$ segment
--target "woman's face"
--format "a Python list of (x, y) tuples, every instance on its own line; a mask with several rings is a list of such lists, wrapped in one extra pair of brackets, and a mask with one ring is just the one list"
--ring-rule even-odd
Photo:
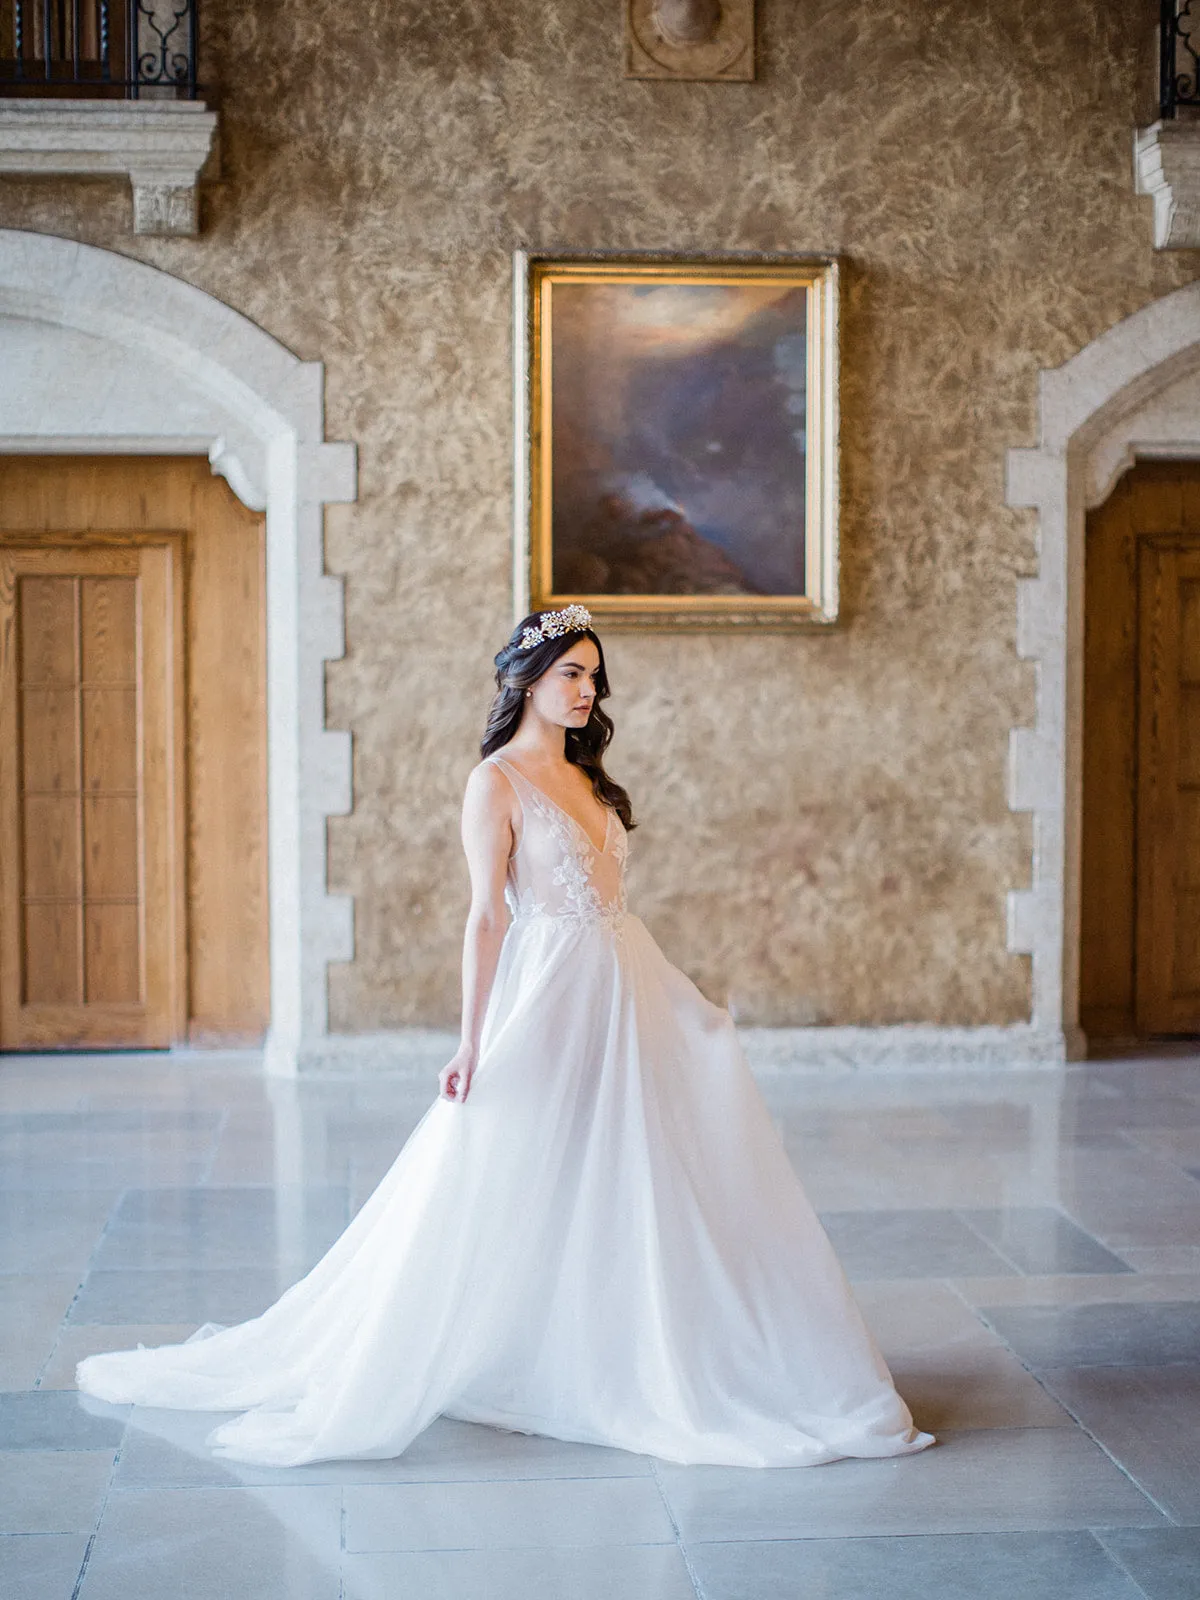
[(588, 721), (595, 701), (600, 662), (599, 651), (592, 640), (583, 637), (561, 654), (533, 685), (529, 703), (537, 714), (549, 722), (565, 728), (582, 729)]

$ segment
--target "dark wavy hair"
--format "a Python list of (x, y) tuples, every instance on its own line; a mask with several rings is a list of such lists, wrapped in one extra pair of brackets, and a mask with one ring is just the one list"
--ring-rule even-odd
[(515, 735), (523, 713), (526, 692), (559, 658), (581, 638), (591, 639), (599, 654), (599, 669), (596, 682), (596, 695), (588, 721), (582, 729), (565, 729), (565, 758), (586, 772), (598, 801), (615, 809), (628, 832), (636, 826), (628, 793), (605, 772), (602, 757), (613, 736), (614, 724), (600, 704), (610, 693), (601, 639), (589, 628), (550, 638), (525, 650), (520, 647), (523, 631), (539, 627), (544, 613), (534, 613), (522, 619), (495, 658), (497, 692), (489, 711), (480, 750), (484, 758), (503, 748)]

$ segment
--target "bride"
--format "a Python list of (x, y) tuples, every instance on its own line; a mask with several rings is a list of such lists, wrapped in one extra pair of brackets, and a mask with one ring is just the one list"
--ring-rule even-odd
[(399, 1455), (438, 1415), (654, 1455), (675, 1462), (775, 1467), (916, 1452), (934, 1441), (916, 1428), (861, 1317), (832, 1249), (795, 1177), (741, 1052), (731, 1019), (666, 960), (641, 922), (626, 910), (623, 878), (632, 816), (629, 798), (601, 764), (614, 727), (600, 704), (609, 692), (602, 649), (583, 606), (529, 616), (496, 657), (498, 690), (463, 805), (463, 837), (473, 891), (464, 944), (462, 1044), (441, 1074), (441, 1092), (364, 1208), (324, 1258), (259, 1318), (225, 1330), (207, 1324), (182, 1345), (90, 1356), (78, 1366), (79, 1389), (113, 1403), (243, 1412), (214, 1430), (210, 1441), (224, 1457), (272, 1466)]

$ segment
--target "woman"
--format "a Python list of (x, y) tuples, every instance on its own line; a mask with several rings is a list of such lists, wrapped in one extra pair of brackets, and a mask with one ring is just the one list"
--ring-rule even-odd
[(583, 606), (529, 616), (496, 658), (498, 690), (464, 801), (463, 836), (473, 890), (464, 944), (462, 1044), (441, 1075), (441, 1093), (359, 1215), (320, 1263), (260, 1318), (226, 1330), (205, 1327), (183, 1345), (90, 1357), (78, 1366), (79, 1388), (108, 1401), (245, 1412), (212, 1434), (219, 1454), (264, 1465), (397, 1455), (438, 1415), (651, 1454), (676, 1462), (778, 1467), (913, 1452), (933, 1442), (916, 1429), (861, 1318), (829, 1243), (797, 1182), (737, 1044), (731, 1019), (665, 959), (641, 923), (625, 911), (624, 864), (633, 819), (627, 793), (606, 774), (601, 759), (612, 734), (603, 652)]

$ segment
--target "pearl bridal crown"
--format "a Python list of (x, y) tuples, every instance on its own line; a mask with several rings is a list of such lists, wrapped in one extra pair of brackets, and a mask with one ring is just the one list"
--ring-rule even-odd
[(543, 613), (538, 626), (524, 628), (518, 648), (522, 650), (528, 650), (545, 641), (569, 633), (586, 631), (592, 624), (591, 614), (584, 605), (572, 604), (561, 610)]

